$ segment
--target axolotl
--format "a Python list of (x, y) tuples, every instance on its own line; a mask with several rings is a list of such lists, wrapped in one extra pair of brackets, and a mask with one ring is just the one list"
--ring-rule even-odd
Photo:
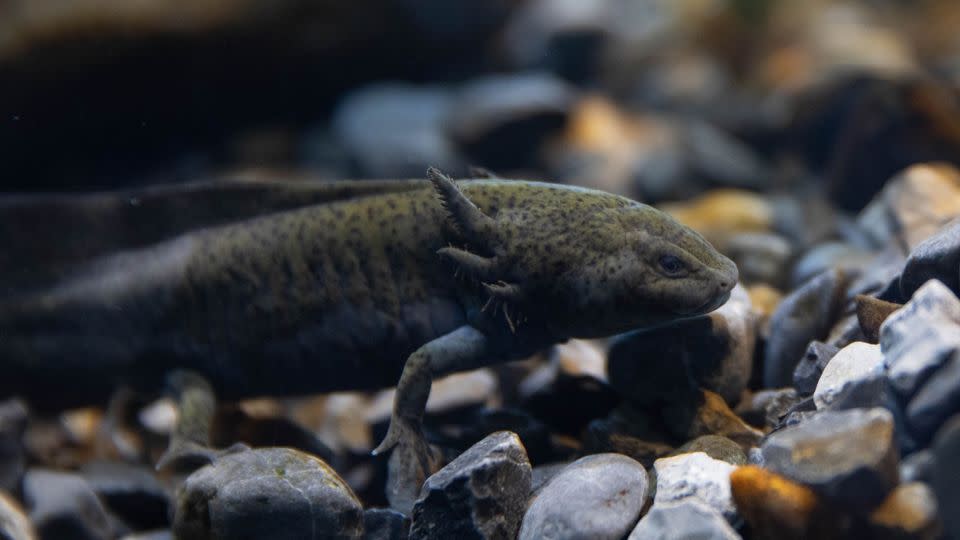
[(30, 400), (79, 405), (102, 400), (120, 383), (146, 388), (158, 386), (173, 370), (186, 369), (204, 376), (219, 397), (230, 399), (380, 388), (397, 385), (389, 432), (374, 452), (390, 452), (391, 496), (397, 507), (408, 508), (421, 482), (437, 463), (422, 433), (421, 421), (434, 377), (521, 358), (569, 338), (596, 338), (707, 313), (725, 303), (738, 279), (737, 267), (698, 234), (659, 210), (618, 195), (577, 187), (540, 182), (484, 178), (456, 181), (432, 168), (426, 180), (404, 182), (400, 187), (193, 230), (147, 246), (97, 258), (54, 285), (3, 300), (0, 310), (0, 395), (18, 394)]

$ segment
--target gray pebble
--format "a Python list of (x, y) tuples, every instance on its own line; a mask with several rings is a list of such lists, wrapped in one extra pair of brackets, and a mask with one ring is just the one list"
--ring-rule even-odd
[(657, 503), (650, 510), (638, 523), (627, 540), (657, 540), (680, 539), (715, 540), (738, 540), (742, 537), (735, 531), (719, 512), (707, 505), (698, 501), (689, 499), (678, 503)]
[(624, 537), (635, 525), (646, 500), (648, 488), (647, 473), (641, 464), (625, 456), (617, 454), (596, 454), (579, 459), (572, 463), (549, 482), (532, 502), (524, 516), (519, 540), (531, 540), (545, 538), (555, 540), (588, 538), (618, 540)]
[(898, 452), (894, 436), (894, 421), (890, 411), (880, 408), (839, 411), (823, 411), (798, 424), (773, 433), (767, 438), (762, 447), (765, 466), (771, 470), (795, 481), (809, 486), (834, 502), (853, 510), (866, 511), (880, 503), (898, 481)]
[(889, 379), (894, 389), (904, 398), (910, 398), (931, 373), (943, 364), (960, 345), (960, 301), (942, 282), (931, 280), (918, 289), (911, 300), (903, 307), (889, 316), (880, 328), (880, 344), (883, 351)]
[(666, 503), (694, 500), (705, 504), (723, 515), (728, 521), (733, 522), (737, 517), (736, 509), (732, 500), (729, 477), (736, 466), (721, 460), (715, 459), (702, 452), (697, 452), (656, 460), (654, 467), (656, 472), (657, 482), (654, 506)]
[(506, 539), (514, 538), (520, 525), (531, 484), (531, 467), (524, 448), (516, 433), (502, 431), (487, 436), (426, 480), (422, 488), (420, 497), (414, 505), (410, 537), (414, 539), (461, 537), (465, 538)]
[(793, 384), (798, 393), (805, 396), (810, 395), (814, 392), (822, 372), (835, 354), (839, 351), (838, 347), (818, 341), (811, 341), (808, 346), (806, 352), (797, 365), (793, 374)]
[(287, 448), (260, 448), (225, 455), (190, 475), (179, 490), (173, 530), (177, 538), (183, 540), (202, 539), (255, 538), (292, 539), (338, 537), (359, 538), (363, 533), (363, 511), (359, 501), (348, 486), (325, 462), (311, 455)]
[(831, 408), (851, 408), (877, 406), (882, 404), (883, 390), (885, 385), (884, 360), (879, 346), (862, 342), (854, 342), (840, 350), (830, 361), (822, 373), (813, 395), (817, 409)]
[(951, 416), (960, 411), (960, 350), (954, 350), (944, 364), (937, 369), (925, 382), (910, 400), (906, 408), (906, 421), (909, 425), (910, 431), (921, 443), (929, 441), (945, 421)]
[(843, 273), (835, 269), (831, 269), (812, 279), (783, 299), (771, 317), (769, 324), (769, 336), (764, 355), (763, 366), (763, 386), (767, 388), (781, 388), (790, 384), (797, 365), (803, 356), (811, 341), (824, 339), (833, 325), (844, 298), (847, 280)]
[(114, 537), (110, 518), (100, 500), (82, 477), (75, 474), (42, 469), (31, 469), (25, 474), (23, 488), (25, 502), (29, 510), (29, 516), (40, 537), (46, 539), (75, 538), (88, 540), (103, 539), (110, 539)]
[(409, 537), (410, 527), (410, 519), (403, 514), (394, 510), (384, 508), (366, 509), (364, 515), (364, 540), (405, 540)]

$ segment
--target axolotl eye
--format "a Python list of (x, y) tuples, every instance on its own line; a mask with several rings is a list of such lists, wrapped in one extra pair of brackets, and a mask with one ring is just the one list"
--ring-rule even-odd
[(673, 255), (662, 255), (658, 261), (660, 267), (665, 274), (669, 276), (675, 276), (677, 277), (685, 273), (686, 267), (684, 263), (677, 257)]

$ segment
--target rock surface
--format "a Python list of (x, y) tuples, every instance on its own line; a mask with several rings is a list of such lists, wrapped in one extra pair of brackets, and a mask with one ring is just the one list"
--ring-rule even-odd
[(729, 521), (736, 519), (736, 511), (731, 496), (729, 476), (736, 467), (730, 463), (712, 458), (701, 451), (657, 460), (654, 465), (657, 479), (654, 506), (665, 503), (672, 503), (690, 500), (700, 501), (724, 516)]
[(262, 448), (224, 455), (189, 476), (179, 490), (174, 521), (174, 532), (177, 538), (211, 540), (243, 537), (289, 539), (332, 537), (362, 538), (364, 514), (359, 501), (345, 482), (325, 463), (316, 457), (287, 448)]
[(63, 538), (108, 539), (113, 538), (114, 534), (111, 525), (111, 519), (97, 496), (81, 476), (69, 473), (40, 469), (31, 469), (25, 474), (23, 491), (30, 518), (40, 538)]
[(869, 521), (873, 536), (877, 538), (908, 538), (920, 540), (933, 540), (940, 537), (942, 528), (937, 511), (937, 502), (934, 494), (930, 487), (922, 483), (906, 483), (898, 486), (889, 494), (882, 504), (870, 514)]
[(509, 432), (497, 432), (480, 441), (426, 480), (413, 510), (410, 538), (417, 539), (452, 537), (496, 539), (514, 538), (520, 525), (531, 484), (531, 467), (524, 448), (516, 434)]
[(837, 352), (823, 371), (813, 395), (817, 409), (836, 408), (851, 408), (876, 406), (881, 404), (885, 382), (884, 360), (879, 345), (873, 345), (861, 342), (854, 342)]
[(650, 510), (638, 523), (627, 540), (658, 540), (671, 538), (682, 539), (715, 540), (737, 540), (742, 538), (730, 525), (719, 512), (703, 503), (693, 500), (688, 500), (678, 503), (665, 503), (655, 504)]
[(793, 375), (793, 383), (798, 393), (805, 396), (813, 394), (822, 373), (839, 348), (819, 341), (812, 341), (795, 369)]
[(732, 496), (738, 511), (749, 526), (754, 538), (765, 540), (803, 540), (813, 538), (843, 538), (843, 526), (811, 489), (761, 467), (752, 465), (738, 468), (730, 476)]
[(591, 538), (617, 540), (623, 538), (635, 526), (647, 497), (648, 483), (646, 470), (636, 461), (618, 454), (597, 454), (582, 458), (572, 463), (548, 482), (530, 504), (524, 516), (519, 535), (519, 540), (531, 540), (543, 538), (561, 539)]
[(824, 411), (801, 423), (771, 434), (762, 446), (765, 467), (798, 483), (808, 485), (831, 501), (856, 511), (867, 511), (877, 506), (898, 482), (898, 453), (894, 438), (893, 416), (885, 408), (855, 409), (837, 412)]
[(948, 538), (960, 538), (960, 514), (954, 511), (946, 510), (960, 508), (960, 415), (955, 415), (939, 430), (932, 445), (934, 462), (932, 474), (932, 483), (939, 507), (943, 509), (942, 516)]
[(847, 279), (843, 273), (835, 269), (831, 269), (810, 280), (784, 298), (770, 319), (770, 333), (764, 355), (763, 385), (768, 388), (777, 388), (789, 385), (792, 380), (793, 373), (811, 341), (824, 339), (832, 326), (844, 297)]
[(405, 540), (409, 537), (410, 523), (410, 519), (402, 513), (388, 509), (367, 509), (364, 513), (364, 540)]
[(151, 470), (134, 465), (117, 462), (91, 462), (83, 467), (81, 473), (91, 488), (111, 510), (115, 514), (137, 530), (160, 528), (168, 525), (168, 515), (171, 504), (167, 491), (156, 478)]

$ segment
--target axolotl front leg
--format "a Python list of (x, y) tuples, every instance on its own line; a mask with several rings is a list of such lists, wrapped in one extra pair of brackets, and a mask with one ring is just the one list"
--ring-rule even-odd
[(374, 451), (375, 455), (393, 449), (388, 465), (387, 498), (394, 509), (409, 514), (425, 479), (439, 467), (439, 461), (425, 439), (422, 430), (422, 419), (434, 377), (448, 373), (478, 368), (489, 364), (492, 359), (489, 340), (483, 333), (471, 326), (464, 326), (427, 343), (411, 354), (405, 364), (397, 387), (392, 415), (386, 437)]

